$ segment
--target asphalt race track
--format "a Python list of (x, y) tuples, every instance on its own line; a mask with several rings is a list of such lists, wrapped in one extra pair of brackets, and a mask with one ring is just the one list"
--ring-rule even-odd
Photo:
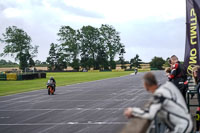
[[(142, 77), (145, 73), (140, 73), (137, 75), (131, 75), (115, 78), (84, 83), (60, 87), (57, 87), (56, 94), (49, 96), (46, 89), (35, 91), (12, 95), (8, 96), (4, 96), (0, 97), (0, 133), (118, 133), (128, 121), (123, 115), (124, 108), (131, 106), (144, 106), (145, 102), (149, 99), (150, 95), (143, 89)], [(163, 83), (166, 79), (163, 71), (158, 71), (153, 73), (155, 73), (160, 83)]]

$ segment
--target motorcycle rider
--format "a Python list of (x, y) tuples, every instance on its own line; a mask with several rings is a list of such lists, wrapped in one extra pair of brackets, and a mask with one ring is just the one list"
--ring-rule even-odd
[(56, 87), (56, 82), (54, 78), (52, 77), (51, 76), (49, 80), (51, 81), (49, 82), (53, 84), (54, 91), (55, 93)]
[(134, 70), (135, 76), (138, 72), (137, 66)]
[[(185, 102), (183, 97), (177, 87), (172, 83), (168, 81), (162, 85), (160, 87), (158, 84), (155, 75), (150, 72), (146, 74), (145, 74), (143, 80), (144, 78), (144, 86), (148, 92), (154, 93), (153, 94), (153, 100), (147, 109), (143, 109), (135, 107), (134, 108), (130, 107), (128, 108), (124, 111), (124, 115), (129, 118), (134, 117), (134, 116), (152, 120), (156, 117), (155, 116), (159, 117), (166, 125), (167, 126), (170, 133), (189, 133), (191, 132), (193, 127), (192, 120)], [(159, 115), (156, 114), (160, 113), (159, 114)]]

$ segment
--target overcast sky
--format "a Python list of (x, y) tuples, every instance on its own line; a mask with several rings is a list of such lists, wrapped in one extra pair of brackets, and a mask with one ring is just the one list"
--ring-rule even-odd
[[(33, 45), (39, 45), (38, 56), (34, 59), (45, 61), (50, 47), (50, 43), (56, 43), (58, 38), (57, 33), (59, 29), (63, 25), (68, 25), (75, 29), (79, 29), (84, 25), (91, 25), (99, 28), (101, 24), (107, 24), (112, 25), (120, 32), (122, 43), (125, 45), (126, 51), (125, 57), (128, 61), (138, 53), (143, 61), (150, 61), (155, 56), (159, 56), (165, 59), (175, 53), (182, 61), (184, 57), (185, 39), (185, 17), (186, 9), (185, 0), (0, 0), (0, 37), (2, 37), (2, 33), (5, 32), (6, 27), (14, 25), (26, 31), (31, 36)], [(0, 44), (0, 51), (2, 53), (4, 45)], [(12, 59), (11, 57), (7, 57), (4, 59)]]

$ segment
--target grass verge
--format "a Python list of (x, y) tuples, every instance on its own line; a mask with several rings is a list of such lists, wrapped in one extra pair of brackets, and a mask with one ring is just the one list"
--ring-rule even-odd
[(125, 71), (123, 72), (75, 72), (51, 73), (47, 73), (47, 78), (45, 79), (26, 80), (20, 81), (0, 81), (0, 96), (10, 95), (13, 94), (30, 91), (42, 89), (46, 88), (46, 83), (48, 79), (52, 76), (54, 77), (57, 83), (56, 85), (58, 86), (62, 86), (79, 83), (98, 80), (109, 78), (117, 77), (127, 75), (133, 72), (129, 71)]

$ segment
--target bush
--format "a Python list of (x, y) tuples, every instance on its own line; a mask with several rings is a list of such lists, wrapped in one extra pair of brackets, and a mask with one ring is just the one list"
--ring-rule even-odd
[(162, 67), (165, 62), (165, 60), (161, 57), (154, 57), (150, 63), (151, 67), (152, 68), (156, 68), (160, 70), (164, 69)]

